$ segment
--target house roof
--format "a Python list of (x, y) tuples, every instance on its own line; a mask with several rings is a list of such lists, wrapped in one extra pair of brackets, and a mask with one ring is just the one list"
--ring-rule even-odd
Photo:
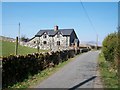
[(48, 30), (41, 30), (34, 36), (40, 36), (46, 32), (49, 36), (53, 36), (57, 34), (57, 32), (59, 32), (64, 36), (65, 34), (65, 36), (69, 35), (67, 36), (71, 35), (71, 33), (75, 30), (73, 29), (60, 29), (56, 31), (53, 30), (55, 29), (50, 29)]

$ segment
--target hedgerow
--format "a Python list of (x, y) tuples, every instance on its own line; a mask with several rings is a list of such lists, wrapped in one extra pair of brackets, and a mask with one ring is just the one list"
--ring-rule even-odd
[(108, 35), (104, 40), (102, 44), (103, 44), (102, 53), (103, 51), (104, 56), (106, 61), (109, 61), (114, 62), (115, 56), (115, 52), (117, 48), (117, 39), (118, 41), (117, 37), (117, 33), (112, 33)]
[[(45, 69), (46, 68), (53, 67), (57, 65), (61, 62), (63, 62), (67, 60), (69, 59), (67, 58), (71, 58), (75, 56), (75, 50), (63, 50), (65, 51), (61, 51), (46, 53), (45, 54), (39, 53), (29, 54), (24, 56), (22, 55), (17, 56), (11, 55), (7, 57), (3, 57), (2, 62), (2, 88), (8, 88), (8, 86), (11, 86), (18, 82), (21, 82), (29, 77), (29, 75), (33, 75)], [(80, 50), (77, 50), (78, 54), (80, 53)]]

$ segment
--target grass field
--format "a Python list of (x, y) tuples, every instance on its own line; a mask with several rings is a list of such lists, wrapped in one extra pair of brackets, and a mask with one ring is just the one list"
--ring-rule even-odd
[(118, 78), (117, 74), (114, 69), (111, 69), (111, 63), (107, 61), (105, 61), (105, 59), (102, 53), (99, 55), (99, 62), (100, 74), (101, 74), (104, 87), (105, 88), (118, 88)]
[[(15, 43), (13, 42), (4, 41), (0, 41), (0, 50), (3, 50), (0, 52), (0, 56), (8, 56), (12, 54), (13, 56), (15, 53)], [(23, 55), (31, 53), (37, 52), (37, 49), (24, 46), (19, 45), (18, 48), (18, 53), (19, 55)], [(40, 52), (46, 52), (46, 50), (40, 50)]]

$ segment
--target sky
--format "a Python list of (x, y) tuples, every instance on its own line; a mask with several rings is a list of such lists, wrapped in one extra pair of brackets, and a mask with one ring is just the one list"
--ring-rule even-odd
[(119, 0), (118, 9), (118, 25), (120, 28), (120, 2)]
[(120, 0), (0, 0), (3, 2), (81, 2), (79, 1), (88, 2), (118, 2)]
[(106, 36), (110, 33), (117, 31), (118, 21), (118, 3), (116, 2), (83, 2), (84, 7), (87, 12), (94, 27), (94, 30), (92, 27), (84, 10), (80, 2), (3, 2), (2, 5), (2, 35), (5, 36), (14, 38), (19, 35), (18, 34), (19, 26), (18, 28), (19, 21), (21, 25), (20, 31), (20, 35), (22, 36), (25, 35), (26, 37), (31, 38), (41, 29), (53, 29), (55, 25), (58, 25), (60, 29), (66, 29), (73, 28), (75, 31), (80, 41), (96, 41), (96, 36), (98, 33), (98, 38), (99, 42), (102, 42)]

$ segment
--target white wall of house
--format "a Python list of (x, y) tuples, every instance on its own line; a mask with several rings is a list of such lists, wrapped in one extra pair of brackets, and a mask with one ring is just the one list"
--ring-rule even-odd
[[(65, 48), (69, 46), (70, 44), (70, 37), (68, 36), (62, 36), (62, 34), (59, 35), (59, 39), (57, 36), (57, 33), (54, 37), (47, 35), (46, 36), (48, 37), (44, 38), (44, 34), (40, 37), (36, 37), (29, 41), (29, 44), (32, 44), (30, 45), (36, 48), (37, 48), (37, 41), (39, 41), (39, 45), (40, 49), (50, 49), (59, 48), (57, 47), (61, 48)], [(57, 46), (57, 41), (60, 41), (60, 47), (58, 44)], [(46, 44), (43, 43), (46, 41)]]
[(28, 46), (31, 47), (37, 48), (37, 40), (39, 40), (39, 37), (36, 37), (34, 38), (27, 43)]

